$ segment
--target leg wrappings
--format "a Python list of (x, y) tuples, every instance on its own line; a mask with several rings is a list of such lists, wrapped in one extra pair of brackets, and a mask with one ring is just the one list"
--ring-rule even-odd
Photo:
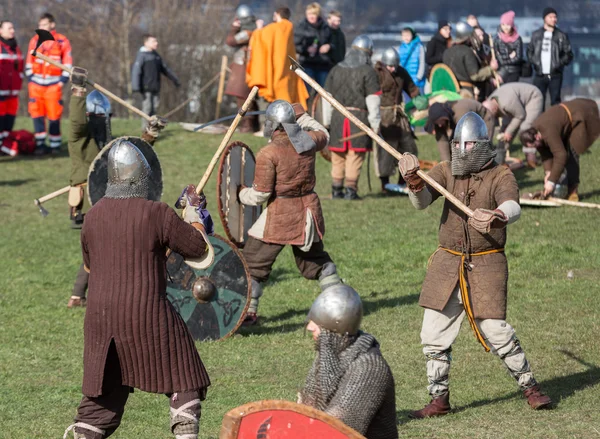
[(69, 431), (73, 430), (74, 436), (75, 439), (102, 439), (106, 433), (105, 430), (100, 429), (86, 423), (80, 422), (71, 425), (66, 429), (62, 439), (67, 439)]
[(199, 421), (201, 414), (201, 403), (200, 399), (195, 399), (187, 403), (176, 409), (171, 406), (171, 430), (176, 439), (197, 439), (199, 431)]
[(537, 384), (534, 378), (528, 361), (518, 339), (514, 336), (505, 351), (503, 348), (502, 352), (498, 352), (498, 355), (503, 362), (511, 376), (516, 379), (520, 387), (524, 389), (531, 387)]
[(259, 282), (252, 278), (251, 283), (251, 298), (249, 307), (247, 312), (256, 313), (257, 311), (260, 297), (263, 295), (263, 291), (262, 286)]
[(337, 273), (336, 265), (332, 262), (328, 262), (323, 265), (323, 268), (319, 277), (319, 281), (320, 287), (323, 292), (327, 287), (341, 283), (341, 279)]
[(428, 388), (429, 394), (434, 398), (438, 397), (448, 392), (450, 367), (452, 359), (451, 354), (451, 348), (441, 352), (426, 354), (427, 362), (427, 373), (429, 385)]

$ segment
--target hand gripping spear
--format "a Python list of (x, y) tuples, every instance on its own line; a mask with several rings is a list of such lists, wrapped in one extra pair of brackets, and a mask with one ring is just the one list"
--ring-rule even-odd
[[(383, 139), (379, 136), (369, 127), (362, 122), (341, 104), (330, 94), (326, 91), (315, 81), (307, 75), (295, 59), (289, 57), (291, 61), (291, 69), (301, 78), (312, 87), (326, 100), (335, 108), (376, 142), (391, 155), (398, 160), (403, 156), (397, 151)], [(436, 190), (459, 209), (469, 217), (473, 217), (473, 211), (454, 196), (438, 183), (421, 170), (417, 170), (417, 175)]]
[[(70, 74), (72, 73), (72, 69), (36, 51), (45, 41), (54, 41), (54, 38), (50, 32), (38, 28), (35, 32), (38, 36), (37, 44), (35, 48), (32, 52), (32, 55)], [(92, 81), (88, 78), (86, 82), (99, 91), (125, 107), (150, 122), (151, 117), (137, 108), (133, 106), (100, 85)]]

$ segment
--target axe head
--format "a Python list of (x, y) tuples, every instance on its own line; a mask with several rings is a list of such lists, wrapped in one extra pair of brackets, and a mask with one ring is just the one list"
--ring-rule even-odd
[(290, 68), (291, 70), (295, 70), (299, 69), (304, 70), (302, 66), (297, 62), (297, 60), (290, 56), (287, 57), (290, 59), (291, 64)]
[(55, 40), (52, 34), (48, 31), (40, 29), (36, 29), (35, 31), (38, 36), (38, 39), (37, 44), (33, 52), (34, 56), (37, 50), (44, 42), (49, 41), (53, 41)]
[(49, 213), (43, 206), (39, 201), (37, 198), (34, 202), (37, 207), (39, 208), (40, 212), (40, 213), (44, 218), (49, 215)]

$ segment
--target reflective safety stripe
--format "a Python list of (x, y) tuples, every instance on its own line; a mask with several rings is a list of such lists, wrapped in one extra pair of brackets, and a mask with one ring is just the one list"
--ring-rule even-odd
[(14, 60), (14, 61), (22, 59), (22, 56), (18, 56), (17, 54), (12, 54), (0, 53), (0, 60)]
[(57, 83), (61, 82), (61, 76), (45, 76), (37, 74), (36, 74), (32, 76), (31, 81), (37, 84), (42, 85), (53, 85)]

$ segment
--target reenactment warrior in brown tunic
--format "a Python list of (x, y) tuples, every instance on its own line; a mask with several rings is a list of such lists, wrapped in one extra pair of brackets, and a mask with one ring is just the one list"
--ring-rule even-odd
[[(262, 20), (257, 20), (249, 6), (245, 5), (240, 5), (236, 11), (236, 18), (232, 24), (225, 41), (228, 46), (236, 49), (233, 57), (233, 61), (229, 67), (231, 71), (224, 93), (236, 98), (238, 108), (241, 108), (250, 92), (250, 89), (246, 82), (246, 69), (248, 58), (249, 44), (251, 36), (254, 30), (262, 27)], [(259, 120), (257, 115), (244, 117), (240, 123), (240, 132), (245, 133), (253, 133), (259, 131)], [(248, 111), (254, 111), (258, 110), (258, 104), (253, 100)]]
[(90, 273), (89, 284), (90, 291), (84, 326), (84, 350), (83, 395), (74, 424), (65, 433), (74, 428), (75, 439), (101, 439), (109, 436), (119, 427), (127, 399), (134, 388), (149, 392), (167, 394), (171, 407), (171, 429), (176, 438), (185, 439), (197, 438), (201, 405), (210, 381), (185, 322), (166, 298), (166, 271), (167, 247), (185, 257), (202, 258), (208, 248), (202, 236), (189, 222), (202, 227), (197, 199), (192, 197), (193, 188), (187, 192), (188, 206), (183, 220), (168, 205), (147, 199), (150, 182), (150, 166), (139, 149), (127, 140), (119, 138), (108, 153), (108, 184), (105, 196), (89, 210), (82, 231), (81, 242), (85, 268)]
[(484, 121), (491, 139), (496, 120), (494, 116), (480, 103), (473, 99), (461, 99), (457, 101), (451, 101), (443, 103), (435, 103), (429, 108), (428, 119), (424, 129), (431, 134), (435, 134), (440, 157), (442, 161), (452, 161), (450, 142), (458, 122), (463, 116), (469, 112), (473, 112), (479, 115)]
[[(416, 418), (445, 415), (451, 410), (449, 398), (449, 377), (452, 346), (458, 334), (462, 321), (466, 315), (477, 339), (485, 349), (499, 356), (526, 396), (531, 407), (537, 410), (551, 405), (551, 399), (541, 392), (512, 326), (505, 321), (506, 316), (508, 268), (504, 248), (506, 241), (506, 226), (516, 221), (520, 216), (519, 195), (516, 179), (509, 169), (494, 162), (495, 151), (491, 146), (484, 121), (474, 113), (468, 113), (458, 122), (453, 141), (452, 162), (443, 161), (427, 174), (475, 212), (470, 219), (446, 199), (439, 229), (439, 246), (430, 259), (430, 264), (424, 281), (419, 303), (425, 309), (421, 334), (421, 341), (427, 361), (428, 389), (432, 400), (424, 409), (411, 413)], [(425, 183), (416, 173), (419, 168), (418, 158), (405, 153), (399, 163), (400, 170), (409, 185), (411, 202), (418, 209), (424, 209), (440, 197), (439, 193)]]
[[(73, 229), (81, 229), (87, 212), (90, 208), (86, 188), (88, 174), (90, 166), (102, 148), (112, 140), (111, 125), (110, 118), (112, 114), (110, 102), (103, 94), (96, 90), (86, 95), (87, 70), (79, 67), (73, 67), (71, 78), (72, 83), (69, 110), (70, 129), (68, 147), (71, 164), (69, 202)], [(67, 308), (86, 307), (86, 294), (89, 276), (82, 263), (78, 271), (71, 296), (67, 304)], [(142, 134), (142, 139), (153, 145), (159, 133), (164, 127), (166, 123), (154, 115)]]
[(297, 266), (304, 277), (313, 280), (318, 279), (322, 288), (340, 282), (335, 265), (324, 248), (323, 240), (325, 225), (319, 198), (314, 189), (316, 181), (315, 168), (316, 153), (326, 147), (328, 140), (327, 130), (307, 114), (299, 104), (292, 105), (282, 100), (277, 100), (267, 107), (264, 135), (272, 141), (257, 154), (254, 180), (252, 188), (240, 188), (239, 199), (244, 205), (259, 205), (267, 203), (267, 207), (249, 231), (249, 236), (243, 251), (252, 279), (252, 297), (248, 312), (247, 324), (254, 324), (257, 320), (258, 301), (262, 294), (262, 283), (267, 281), (276, 258), (286, 245), (292, 246)]
[(530, 151), (538, 151), (542, 159), (545, 172), (543, 196), (552, 195), (574, 201), (580, 200), (577, 192), (580, 181), (580, 173), (579, 156), (585, 152), (600, 135), (600, 118), (597, 103), (592, 100), (580, 98), (553, 106), (533, 122), (533, 126), (520, 135), (522, 145)]
[[(381, 121), (381, 136), (395, 149), (402, 153), (408, 152), (418, 156), (418, 152), (415, 137), (404, 109), (403, 91), (413, 99), (420, 94), (419, 89), (414, 83), (407, 71), (399, 65), (399, 54), (394, 48), (388, 48), (383, 54), (382, 59), (375, 64), (375, 69), (378, 75), (381, 88), (381, 105), (380, 109)], [(385, 187), (389, 182), (390, 177), (395, 174), (397, 166), (397, 160), (390, 154), (378, 145), (375, 145), (375, 154), (376, 174), (381, 179), (382, 191), (386, 192)], [(398, 184), (404, 184), (404, 181), (400, 175)]]
[(352, 428), (369, 439), (398, 439), (395, 397), (395, 388), (393, 375), (380, 350), (380, 346), (375, 337), (359, 329), (363, 313), (362, 302), (357, 292), (348, 285), (337, 284), (327, 288), (317, 298), (309, 310), (307, 330), (312, 333), (317, 354), (306, 380), (305, 387), (299, 395), (298, 403), (314, 407), (339, 419)]
[[(381, 118), (380, 113), (381, 93), (378, 76), (371, 64), (371, 57), (373, 49), (373, 42), (367, 35), (361, 35), (356, 37), (344, 60), (331, 69), (328, 75), (324, 88), (330, 93), (362, 122), (369, 125), (375, 132), (379, 131)], [(334, 112), (332, 107), (327, 101), (323, 99), (323, 117), (324, 125), (330, 127), (331, 140), (329, 149), (332, 153), (332, 199), (358, 200), (358, 182), (366, 153), (371, 150), (372, 140), (340, 113)]]

